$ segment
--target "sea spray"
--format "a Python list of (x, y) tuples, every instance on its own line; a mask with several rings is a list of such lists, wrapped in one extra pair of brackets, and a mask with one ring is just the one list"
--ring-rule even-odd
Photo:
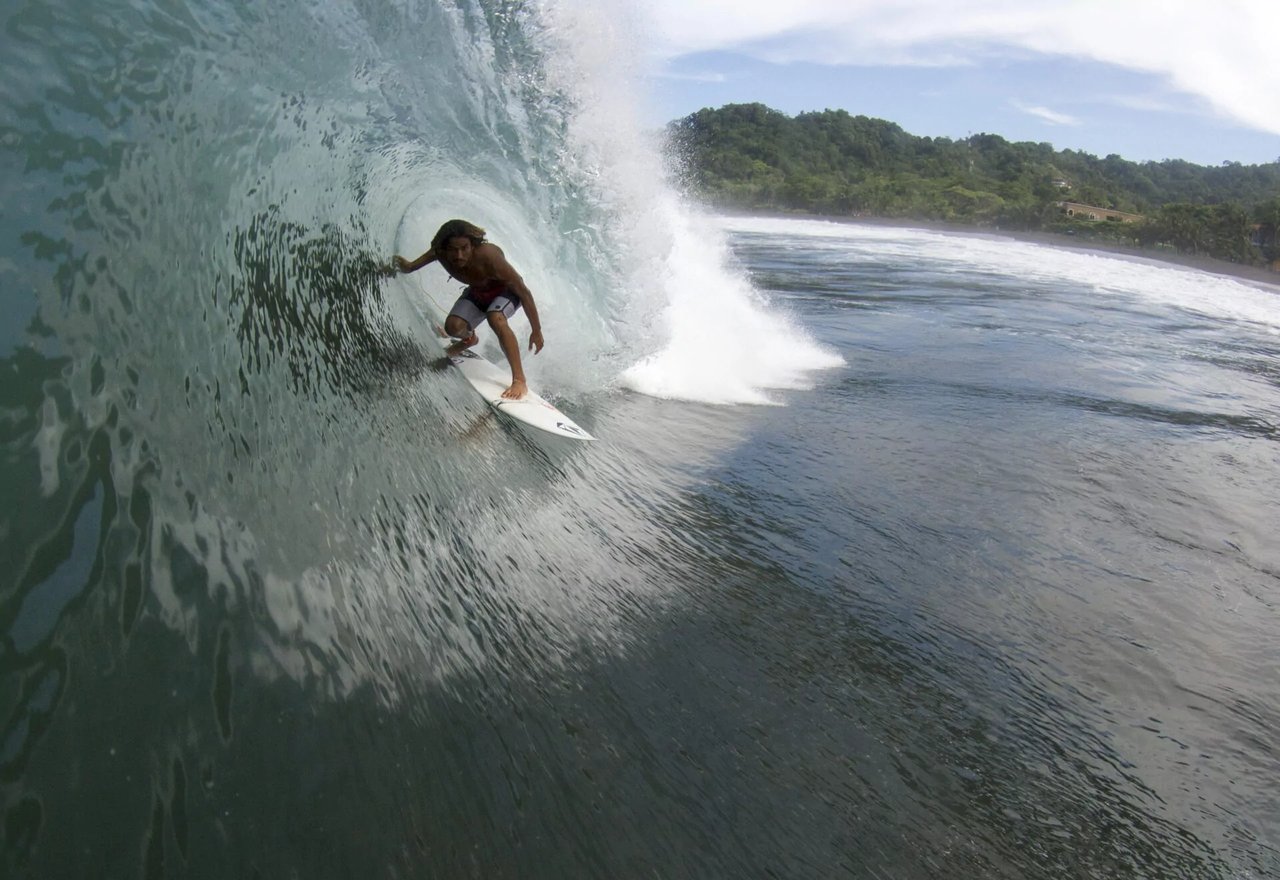
[(813, 372), (841, 364), (840, 356), (824, 350), (777, 308), (771, 307), (730, 259), (725, 240), (712, 222), (677, 192), (661, 154), (661, 134), (644, 129), (637, 110), (643, 106), (643, 22), (633, 10), (560, 3), (547, 6), (552, 79), (573, 98), (568, 130), (579, 172), (589, 176), (608, 234), (607, 244), (617, 249), (612, 269), (619, 289), (609, 293), (619, 345), (630, 360), (618, 379), (623, 386), (653, 396), (713, 403), (779, 403), (767, 390), (807, 386)]

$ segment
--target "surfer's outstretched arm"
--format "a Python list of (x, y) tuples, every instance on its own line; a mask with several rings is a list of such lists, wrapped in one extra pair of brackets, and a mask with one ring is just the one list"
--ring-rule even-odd
[(421, 268), (438, 259), (433, 249), (428, 249), (424, 254), (412, 261), (407, 260), (401, 256), (397, 255), (393, 258), (393, 263), (400, 272), (405, 273), (409, 273), (414, 272)]

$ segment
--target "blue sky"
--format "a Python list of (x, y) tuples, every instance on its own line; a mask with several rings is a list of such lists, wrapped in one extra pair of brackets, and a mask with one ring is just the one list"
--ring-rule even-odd
[(663, 123), (703, 108), (756, 100), (789, 114), (831, 108), (892, 120), (913, 134), (959, 138), (981, 131), (1103, 155), (1114, 153), (1136, 161), (1176, 158), (1213, 166), (1229, 160), (1252, 164), (1280, 160), (1280, 0), (859, 0), (791, 0), (769, 4), (742, 0), (651, 0), (646, 26), (654, 47), (648, 80), (653, 124)]

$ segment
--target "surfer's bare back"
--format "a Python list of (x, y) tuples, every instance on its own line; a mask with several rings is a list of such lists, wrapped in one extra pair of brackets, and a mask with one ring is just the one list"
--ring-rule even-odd
[(430, 249), (412, 262), (396, 254), (393, 263), (400, 272), (410, 273), (438, 260), (452, 278), (468, 285), (454, 304), (444, 324), (445, 333), (458, 340), (450, 350), (455, 351), (477, 345), (478, 339), (475, 330), (483, 319), (494, 330), (512, 371), (512, 383), (501, 395), (508, 399), (519, 399), (527, 393), (527, 383), (522, 367), (519, 345), (507, 319), (523, 306), (532, 327), (528, 346), (536, 355), (544, 345), (537, 308), (532, 294), (519, 274), (507, 261), (501, 249), (485, 239), (485, 230), (463, 220), (454, 219), (444, 223), (432, 240)]

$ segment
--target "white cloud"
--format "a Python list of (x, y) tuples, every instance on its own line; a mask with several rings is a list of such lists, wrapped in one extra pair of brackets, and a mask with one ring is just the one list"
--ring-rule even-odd
[(1117, 94), (1104, 97), (1104, 102), (1114, 106), (1145, 112), (1168, 114), (1192, 112), (1184, 105), (1180, 105), (1166, 96), (1161, 96), (1130, 94)]
[(1160, 76), (1180, 93), (1199, 98), (1220, 115), (1257, 130), (1280, 134), (1280, 65), (1275, 60), (1280, 24), (1280, 2), (1273, 0), (910, 0), (694, 0), (652, 0), (646, 5), (660, 56), (670, 58), (702, 51), (735, 51), (777, 63), (802, 61), (846, 65), (960, 65), (1002, 55), (1047, 55), (1087, 60)]
[(725, 74), (714, 72), (675, 73), (671, 72), (662, 72), (656, 75), (664, 79), (705, 83), (723, 83), (728, 81), (728, 77)]
[(1076, 117), (1053, 110), (1042, 106), (1025, 104), (1019, 101), (1012, 101), (1011, 104), (1017, 109), (1029, 115), (1033, 116), (1053, 125), (1077, 126), (1081, 124), (1081, 120)]

